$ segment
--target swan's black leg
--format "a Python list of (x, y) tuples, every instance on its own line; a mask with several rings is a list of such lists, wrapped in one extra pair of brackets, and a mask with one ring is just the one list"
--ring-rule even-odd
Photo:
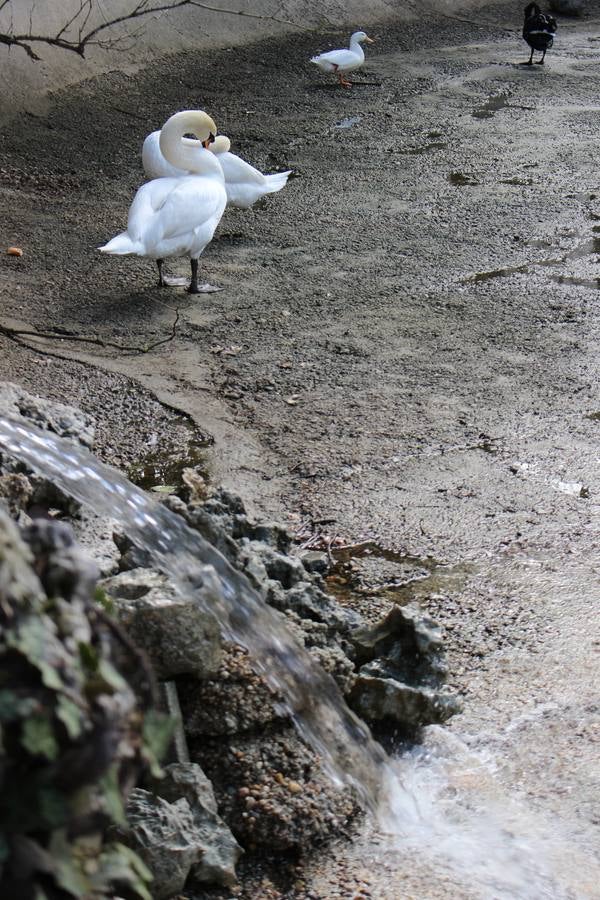
[(156, 260), (159, 276), (159, 280), (158, 284), (160, 288), (166, 286), (163, 276), (162, 268), (163, 266), (164, 260), (160, 259)]
[(189, 293), (194, 294), (201, 292), (198, 285), (198, 259), (190, 259), (191, 267), (191, 281), (188, 290)]
[(202, 284), (198, 283), (198, 259), (190, 259), (191, 269), (191, 280), (187, 291), (192, 294), (197, 294), (218, 292), (222, 289), (208, 283)]

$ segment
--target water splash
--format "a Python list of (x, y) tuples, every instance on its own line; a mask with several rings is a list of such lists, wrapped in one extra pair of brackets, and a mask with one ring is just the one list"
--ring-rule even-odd
[(137, 488), (116, 470), (99, 462), (87, 450), (49, 432), (17, 420), (0, 417), (0, 446), (98, 514), (116, 519), (132, 541), (150, 554), (158, 566), (171, 577), (175, 586), (184, 596), (193, 598), (218, 620), (225, 639), (236, 642), (247, 649), (256, 668), (274, 691), (281, 695), (296, 727), (320, 757), (327, 772), (337, 784), (351, 786), (369, 809), (375, 813), (386, 769), (391, 771), (391, 762), (363, 722), (348, 709), (333, 678), (323, 671), (297, 642), (287, 627), (282, 614), (265, 604), (244, 575), (232, 567), (223, 555), (174, 513)]

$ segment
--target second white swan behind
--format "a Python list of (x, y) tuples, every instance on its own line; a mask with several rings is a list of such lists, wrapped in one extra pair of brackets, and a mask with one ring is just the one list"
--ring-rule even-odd
[[(223, 171), (228, 205), (246, 209), (254, 205), (258, 199), (269, 193), (277, 192), (285, 186), (291, 171), (265, 175), (238, 156), (230, 152), (230, 140), (224, 135), (217, 135), (208, 148), (216, 157)], [(142, 148), (142, 163), (147, 177), (154, 178), (180, 176), (187, 173), (171, 165), (165, 158), (160, 147), (160, 130), (147, 135)], [(183, 138), (184, 143), (189, 139)]]

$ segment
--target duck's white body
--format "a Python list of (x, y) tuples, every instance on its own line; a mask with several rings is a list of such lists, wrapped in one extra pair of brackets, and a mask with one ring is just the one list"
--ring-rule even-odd
[[(286, 184), (291, 171), (265, 175), (230, 151), (230, 141), (225, 135), (218, 135), (209, 147), (221, 166), (223, 173), (228, 205), (246, 209), (251, 207), (264, 195), (281, 190)], [(142, 150), (142, 163), (146, 174), (152, 178), (169, 176), (174, 177), (187, 174), (169, 163), (161, 152), (159, 140), (161, 132), (153, 132), (145, 139)]]
[[(158, 177), (142, 186), (136, 194), (129, 210), (127, 229), (99, 249), (105, 253), (119, 255), (132, 254), (158, 260), (160, 283), (163, 283), (161, 266), (164, 258), (187, 255), (192, 261), (192, 283), (189, 288), (195, 294), (199, 289), (195, 279), (198, 258), (211, 240), (227, 203), (223, 172), (215, 156), (203, 147), (203, 142), (216, 133), (215, 123), (203, 111), (183, 111), (170, 118), (159, 133), (159, 151), (165, 162), (176, 174), (165, 177)], [(185, 133), (195, 133), (200, 140), (184, 138)]]
[(356, 70), (362, 66), (365, 58), (361, 43), (365, 41), (372, 44), (372, 40), (363, 31), (352, 34), (350, 41), (349, 48), (329, 51), (311, 58), (311, 62), (318, 66), (324, 72), (337, 74), (342, 84), (350, 84), (343, 80), (342, 73)]

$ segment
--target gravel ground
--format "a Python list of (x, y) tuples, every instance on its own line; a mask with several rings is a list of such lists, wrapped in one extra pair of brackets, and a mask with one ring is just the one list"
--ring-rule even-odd
[[(600, 897), (598, 890), (598, 655), (598, 384), (600, 197), (597, 166), (599, 45), (597, 11), (582, 20), (560, 20), (557, 39), (544, 67), (523, 67), (527, 49), (519, 37), (521, 11), (512, 4), (487, 8), (479, 17), (381, 27), (353, 90), (339, 90), (306, 64), (310, 54), (339, 44), (344, 36), (322, 32), (222, 52), (171, 56), (134, 77), (112, 74), (57, 96), (47, 120), (28, 115), (0, 133), (0, 193), (4, 205), (3, 242), (24, 247), (23, 258), (0, 258), (4, 329), (67, 330), (45, 338), (3, 338), (0, 375), (97, 414), (99, 455), (124, 467), (163, 448), (189, 448), (190, 422), (157, 402), (176, 407), (216, 440), (205, 462), (213, 478), (235, 486), (255, 511), (299, 524), (324, 521), (327, 539), (373, 540), (386, 549), (385, 584), (411, 565), (429, 577), (380, 592), (383, 577), (370, 569), (339, 575), (335, 590), (364, 612), (369, 586), (379, 589), (373, 604), (416, 597), (446, 628), (452, 684), (465, 696), (465, 711), (445, 732), (455, 743), (439, 752), (468, 809), (493, 813), (502, 824), (478, 854), (490, 862), (485, 872), (459, 853), (454, 870), (427, 855), (440, 832), (429, 830), (416, 851), (397, 852), (368, 831), (301, 866), (293, 882), (249, 880), (244, 896), (417, 898)], [(101, 257), (92, 249), (124, 227), (128, 203), (141, 180), (140, 141), (178, 108), (205, 106), (242, 156), (267, 171), (291, 167), (297, 175), (284, 190), (251, 212), (229, 210), (202, 260), (203, 273), (224, 291), (201, 298), (155, 288), (151, 262)], [(502, 856), (508, 831), (515, 834), (521, 855), (549, 869), (547, 879)], [(476, 787), (466, 787), (476, 757)], [(104, 343), (73, 342), (74, 334)], [(422, 786), (411, 768), (406, 782)]]

